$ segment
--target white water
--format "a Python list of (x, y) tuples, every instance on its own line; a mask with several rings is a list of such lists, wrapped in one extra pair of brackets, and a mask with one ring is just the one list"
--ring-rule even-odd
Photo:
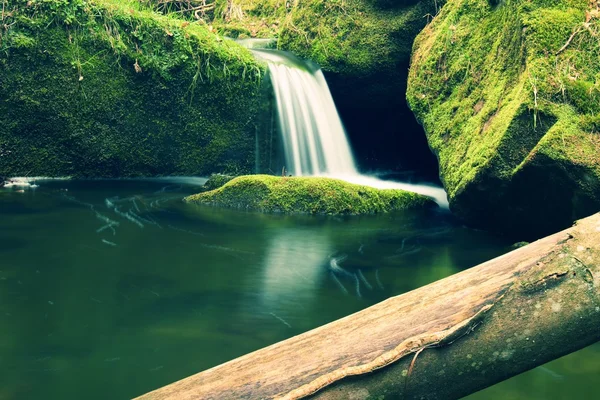
[(356, 167), (346, 134), (324, 77), (320, 69), (314, 71), (301, 61), (286, 53), (267, 50), (254, 50), (259, 56), (267, 61), (276, 99), (279, 123), (285, 152), (287, 170), (295, 176), (328, 176), (354, 183), (382, 189), (401, 189), (422, 194), (431, 197), (442, 207), (448, 208), (447, 196), (443, 189), (435, 186), (386, 181), (373, 177), (360, 174)]
[(294, 175), (298, 176), (347, 174), (351, 175), (358, 174), (344, 130), (323, 75), (321, 71), (312, 72), (284, 53), (264, 50), (258, 53), (267, 60), (277, 103), (279, 123), (286, 155), (287, 169)]

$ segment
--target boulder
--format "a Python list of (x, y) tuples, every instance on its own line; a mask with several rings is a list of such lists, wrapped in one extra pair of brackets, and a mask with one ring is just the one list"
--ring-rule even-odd
[(152, 12), (145, 4), (119, 0), (47, 0), (8, 3), (3, 15), (5, 27), (0, 35), (0, 148), (6, 152), (0, 159), (0, 171), (6, 175), (85, 176), (101, 177), (209, 174), (216, 171), (254, 171), (256, 136), (255, 117), (261, 106), (260, 83), (265, 71), (248, 50), (215, 34), (209, 26)]
[(254, 210), (266, 212), (293, 214), (370, 214), (409, 209), (421, 209), (435, 207), (435, 203), (432, 199), (418, 194), (396, 189), (378, 189), (349, 183), (336, 179), (320, 177), (279, 177), (267, 175), (249, 175), (235, 178), (219, 188), (214, 190), (189, 196), (184, 199), (187, 203), (192, 203), (247, 210)]
[(568, 226), (576, 219), (600, 210), (600, 36), (598, 2), (586, 0), (559, 0), (532, 2), (506, 0), (495, 4), (485, 0), (460, 1), (454, 0), (446, 3), (438, 14), (419, 35), (414, 44), (407, 95), (410, 106), (425, 129), (429, 144), (439, 160), (441, 178), (449, 196), (451, 209), (472, 225), (515, 234), (523, 238), (540, 236)]
[(236, 177), (234, 175), (230, 175), (217, 173), (211, 175), (202, 187), (202, 191), (210, 191), (218, 188), (222, 186)]

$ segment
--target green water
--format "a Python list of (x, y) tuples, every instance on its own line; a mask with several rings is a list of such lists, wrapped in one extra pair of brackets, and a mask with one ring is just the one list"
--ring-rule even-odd
[[(0, 399), (128, 399), (244, 354), (308, 330), (509, 251), (509, 243), (493, 235), (464, 228), (445, 213), (433, 212), (345, 218), (265, 215), (184, 205), (180, 200), (184, 195), (196, 192), (202, 180), (147, 181), (45, 181), (37, 189), (0, 189), (0, 395)], [(577, 393), (573, 398), (586, 398), (585, 393), (599, 392), (599, 385), (592, 383), (600, 370), (598, 347), (592, 347), (477, 394), (471, 399), (563, 399), (565, 393)], [(331, 259), (337, 259), (344, 271), (332, 274)]]
[(556, 360), (474, 394), (463, 398), (467, 400), (488, 400), (492, 399), (513, 400), (590, 400), (600, 398), (600, 348), (600, 344), (596, 344)]

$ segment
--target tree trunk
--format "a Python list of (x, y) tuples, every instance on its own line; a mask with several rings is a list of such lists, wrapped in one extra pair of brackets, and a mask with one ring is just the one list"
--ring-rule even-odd
[(469, 394), (600, 340), (600, 213), (580, 221), (575, 226), (470, 269), (405, 294), (387, 300), (357, 313), (205, 371), (142, 396), (139, 399), (300, 399), (311, 395), (316, 399), (455, 399)]

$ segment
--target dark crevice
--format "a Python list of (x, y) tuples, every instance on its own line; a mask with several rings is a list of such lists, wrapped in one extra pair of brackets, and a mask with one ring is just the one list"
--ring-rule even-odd
[(399, 179), (439, 183), (439, 173), (437, 160), (428, 145), (424, 131), (407, 104), (405, 95), (408, 68), (409, 64), (408, 60), (403, 60), (393, 71), (351, 78), (326, 72), (326, 78), (342, 120), (346, 129), (359, 169), (364, 172), (371, 172), (393, 176)]

